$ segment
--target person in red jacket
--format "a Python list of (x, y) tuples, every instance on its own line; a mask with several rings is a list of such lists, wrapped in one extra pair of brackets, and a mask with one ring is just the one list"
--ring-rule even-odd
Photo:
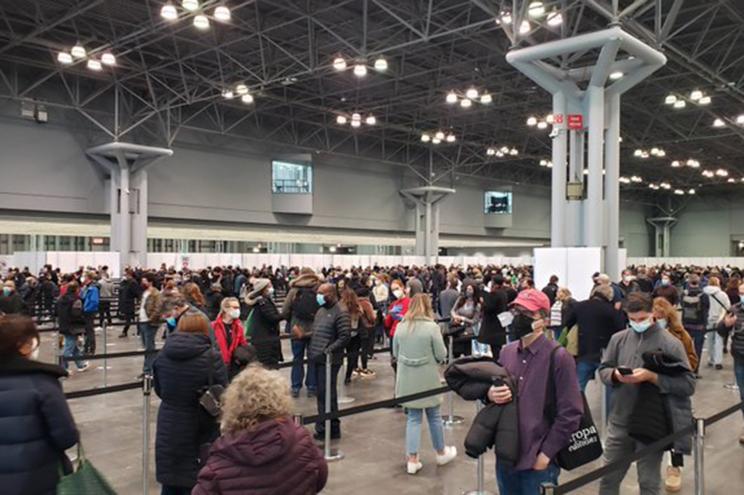
[[(392, 343), (397, 327), (400, 322), (408, 311), (411, 298), (415, 295), (423, 292), (423, 285), (417, 278), (410, 278), (407, 283), (405, 289), (402, 282), (398, 278), (391, 283), (391, 294), (397, 299), (390, 304), (384, 322), (385, 329), (387, 330), (390, 341)], [(394, 370), (397, 370), (397, 362), (392, 353), (392, 344), (391, 347), (391, 365)]]
[(215, 441), (211, 448), (205, 464), (199, 473), (192, 495), (240, 495), (254, 493), (265, 495), (313, 495), (321, 492), (327, 482), (328, 468), (325, 459), (305, 428), (294, 423), (291, 418), (292, 404), (287, 380), (279, 372), (267, 370), (259, 366), (251, 366), (235, 377), (223, 396), (221, 428), (222, 436)]
[(234, 364), (235, 361), (234, 356), (235, 351), (238, 347), (247, 345), (244, 329), (240, 321), (240, 304), (238, 299), (234, 297), (223, 298), (221, 305), (221, 310), (216, 319), (211, 324), (214, 331), (214, 336), (227, 370), (229, 378), (233, 376), (240, 370)]

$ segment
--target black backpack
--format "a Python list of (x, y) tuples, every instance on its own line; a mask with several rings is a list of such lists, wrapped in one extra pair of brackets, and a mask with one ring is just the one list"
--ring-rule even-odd
[(682, 318), (683, 324), (701, 324), (705, 323), (703, 319), (703, 306), (702, 299), (703, 295), (702, 291), (699, 291), (694, 294), (691, 294), (686, 290), (683, 295), (681, 303), (682, 309)]
[(312, 321), (319, 307), (316, 298), (315, 290), (304, 288), (298, 290), (291, 307), (293, 317), (305, 321)]

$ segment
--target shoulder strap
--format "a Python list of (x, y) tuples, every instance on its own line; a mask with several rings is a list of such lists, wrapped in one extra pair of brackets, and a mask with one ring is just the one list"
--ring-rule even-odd
[(544, 415), (552, 425), (557, 415), (557, 403), (554, 367), (555, 355), (560, 347), (559, 344), (552, 349), (550, 353), (548, 375), (546, 382), (546, 402), (544, 408)]
[(710, 296), (726, 311), (728, 311), (728, 308), (725, 307), (715, 295), (711, 293)]

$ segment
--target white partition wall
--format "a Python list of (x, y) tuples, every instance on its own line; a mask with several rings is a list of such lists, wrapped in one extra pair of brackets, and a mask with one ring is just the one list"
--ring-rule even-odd
[(77, 270), (81, 267), (91, 267), (108, 266), (110, 275), (116, 278), (120, 276), (120, 261), (119, 253), (113, 252), (82, 252), (70, 251), (48, 252), (41, 251), (37, 252), (17, 252), (12, 255), (12, 265), (18, 267), (23, 267), (28, 266), (31, 273), (38, 273), (46, 263), (55, 267), (59, 267), (64, 272), (73, 272)]
[(744, 268), (744, 258), (740, 257), (632, 257), (627, 259), (627, 264), (636, 266), (643, 265), (648, 266), (667, 265), (698, 266), (704, 267), (711, 266), (728, 266)]
[(534, 274), (536, 287), (541, 288), (548, 284), (551, 275), (559, 276), (559, 285), (570, 289), (575, 299), (580, 300), (587, 299), (593, 286), (592, 275), (600, 270), (601, 262), (601, 248), (535, 248), (534, 253)]

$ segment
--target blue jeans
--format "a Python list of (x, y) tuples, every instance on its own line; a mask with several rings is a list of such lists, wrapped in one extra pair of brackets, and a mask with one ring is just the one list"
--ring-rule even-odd
[[(145, 322), (146, 323), (139, 323), (138, 326), (140, 333), (140, 338), (145, 349), (145, 351), (155, 351), (155, 338), (158, 327)], [(144, 360), (143, 369), (143, 373), (148, 374), (152, 374), (152, 363), (156, 356), (153, 352), (152, 354), (146, 354)]]
[[(76, 358), (75, 361), (77, 368), (80, 369), (84, 367), (84, 362), (80, 359), (81, 353), (79, 348), (77, 344), (77, 336), (64, 335), (63, 357), (68, 358)], [(63, 366), (66, 371), (69, 365), (69, 361), (63, 361)]]
[(442, 452), (445, 447), (443, 424), (439, 406), (429, 407), (431, 408), (422, 409), (418, 408), (406, 409), (407, 422), (406, 427), (406, 453), (409, 455), (414, 455), (419, 453), (421, 427), (424, 410), (426, 414), (433, 447), (438, 452)]
[(599, 368), (600, 363), (591, 362), (579, 360), (576, 364), (576, 371), (578, 379), (581, 392), (584, 393), (589, 380), (593, 380), (597, 369)]
[(307, 364), (307, 373), (306, 377), (303, 361), (306, 353), (306, 349), (309, 350), (310, 339), (294, 339), (290, 341), (293, 355), (293, 363), (291, 371), (291, 386), (292, 390), (299, 391), (302, 387), (303, 378), (305, 378), (305, 385), (309, 391), (316, 391), (315, 374), (315, 366), (312, 362)]
[(502, 464), (497, 462), (496, 471), (498, 488), (500, 494), (509, 495), (536, 495), (540, 494), (540, 486), (544, 483), (550, 483), (557, 485), (558, 479), (560, 472), (560, 468), (552, 463), (544, 471), (526, 470), (515, 470)]
[[(740, 360), (734, 359), (734, 367), (736, 382), (739, 388), (740, 398), (741, 401), (744, 401), (744, 360)], [(744, 406), (742, 406), (742, 412), (744, 415)]]

